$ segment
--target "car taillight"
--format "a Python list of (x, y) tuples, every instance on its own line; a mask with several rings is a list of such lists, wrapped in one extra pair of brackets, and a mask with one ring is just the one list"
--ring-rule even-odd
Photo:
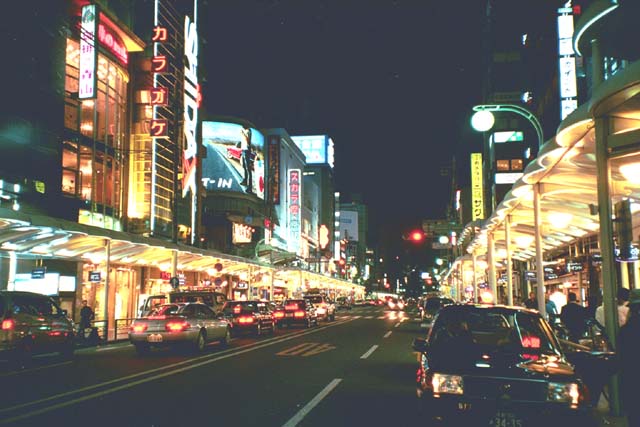
[(275, 318), (283, 318), (284, 316), (284, 312), (278, 311), (279, 312), (275, 312), (274, 315)]
[(294, 317), (299, 318), (303, 317), (305, 316), (305, 312), (303, 311), (297, 311), (294, 313)]
[(166, 323), (165, 327), (167, 331), (172, 332), (178, 332), (183, 331), (189, 328), (190, 326), (189, 322), (183, 321), (178, 321), (174, 322), (170, 322)]
[(141, 333), (147, 330), (148, 326), (149, 325), (143, 324), (135, 324), (130, 327), (131, 331), (137, 333)]
[(254, 322), (254, 318), (250, 316), (242, 316), (238, 318), (238, 323), (243, 324), (247, 324), (252, 323)]
[(9, 331), (14, 329), (15, 327), (15, 320), (13, 319), (6, 319), (2, 321), (2, 324), (1, 329), (5, 331)]

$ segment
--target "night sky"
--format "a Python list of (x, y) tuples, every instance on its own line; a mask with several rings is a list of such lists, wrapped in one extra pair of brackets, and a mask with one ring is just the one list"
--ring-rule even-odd
[(451, 193), (449, 177), (442, 176), (442, 168), (449, 166), (454, 155), (464, 185), (468, 171), (468, 153), (481, 147), (481, 137), (469, 128), (471, 106), (481, 102), (481, 59), (483, 2), (476, 0), (450, 1), (411, 0), (208, 0), (200, 5), (199, 30), (204, 39), (200, 53), (204, 81), (201, 85), (207, 114), (236, 116), (251, 120), (258, 128), (283, 127), (292, 135), (329, 134), (336, 144), (335, 176), (337, 188), (347, 201), (352, 193), (360, 193), (370, 209), (370, 227), (374, 240), (378, 229), (418, 227), (423, 218), (443, 218)]

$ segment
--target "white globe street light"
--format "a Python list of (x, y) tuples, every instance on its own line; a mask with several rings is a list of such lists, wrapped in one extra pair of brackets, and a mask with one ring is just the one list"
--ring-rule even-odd
[(483, 132), (490, 130), (493, 126), (495, 122), (495, 118), (491, 111), (485, 110), (481, 110), (474, 113), (471, 119), (471, 125), (476, 131)]

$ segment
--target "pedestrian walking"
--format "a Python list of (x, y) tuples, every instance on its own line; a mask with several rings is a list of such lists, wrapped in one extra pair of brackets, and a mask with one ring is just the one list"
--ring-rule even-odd
[(621, 395), (622, 399), (623, 407), (627, 414), (629, 427), (640, 427), (640, 407), (637, 400), (637, 389), (640, 384), (640, 346), (640, 289), (635, 289), (630, 292), (628, 318), (625, 324), (621, 327), (617, 341), (618, 347), (618, 356), (620, 364)]
[(560, 317), (563, 324), (567, 329), (569, 334), (569, 339), (577, 343), (585, 331), (587, 315), (586, 309), (577, 302), (577, 296), (574, 292), (569, 293), (568, 303), (561, 309)]

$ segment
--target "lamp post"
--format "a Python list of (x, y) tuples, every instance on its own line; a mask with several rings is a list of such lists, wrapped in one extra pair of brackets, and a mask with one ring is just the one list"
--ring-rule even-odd
[(535, 115), (525, 108), (517, 105), (509, 104), (484, 104), (474, 106), (473, 109), (475, 112), (471, 120), (472, 127), (477, 131), (482, 132), (490, 130), (495, 122), (495, 119), (492, 112), (511, 112), (520, 115), (529, 121), (535, 129), (538, 140), (538, 146), (541, 147), (544, 143), (542, 127)]
[[(534, 114), (525, 108), (514, 104), (482, 104), (473, 107), (474, 113), (471, 119), (471, 125), (477, 131), (482, 132), (489, 131), (493, 126), (495, 122), (495, 118), (492, 112), (509, 112), (517, 114), (529, 121), (534, 128), (538, 139), (538, 149), (544, 144), (543, 133), (540, 122)], [(538, 266), (537, 282), (538, 290), (537, 288), (538, 310), (544, 316), (545, 314), (544, 285), (544, 273), (542, 262), (541, 226), (536, 226), (536, 258)], [(542, 196), (537, 192), (538, 211), (536, 209), (535, 222), (539, 225), (540, 218), (539, 200)], [(507, 237), (506, 249), (507, 251), (507, 257), (510, 261), (510, 250), (509, 237)], [(511, 298), (512, 292), (509, 288), (509, 295)], [(509, 272), (511, 266), (508, 269)]]

